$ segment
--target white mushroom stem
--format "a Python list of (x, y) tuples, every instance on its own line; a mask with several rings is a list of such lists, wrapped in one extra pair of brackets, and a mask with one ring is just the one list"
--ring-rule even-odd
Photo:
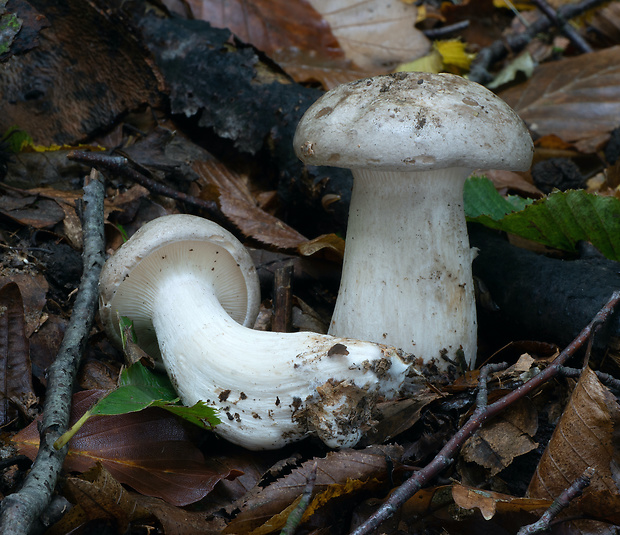
[(220, 409), (222, 422), (214, 431), (233, 442), (250, 449), (268, 449), (277, 448), (311, 434), (316, 434), (330, 447), (353, 446), (361, 436), (360, 426), (369, 421), (370, 411), (377, 396), (397, 397), (410, 365), (397, 350), (376, 344), (311, 333), (280, 333), (256, 331), (235, 323), (220, 305), (214, 284), (202, 274), (198, 275), (176, 268), (160, 272), (156, 282), (152, 282), (149, 299), (152, 320), (164, 364), (183, 402), (188, 406), (200, 401)]
[(474, 362), (476, 354), (476, 312), (471, 268), (472, 254), (469, 244), (463, 207), (463, 183), (472, 170), (463, 167), (413, 172), (389, 171), (374, 169), (353, 169), (354, 183), (350, 207), (341, 284), (329, 333), (338, 336), (347, 336), (397, 346), (427, 362), (434, 358), (441, 368), (447, 366), (441, 355), (454, 359), (461, 348), (468, 363)]

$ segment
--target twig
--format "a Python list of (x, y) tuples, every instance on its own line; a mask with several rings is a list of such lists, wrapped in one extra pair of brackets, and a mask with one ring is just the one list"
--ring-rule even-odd
[[(527, 28), (523, 33), (511, 36), (506, 39), (498, 40), (480, 51), (473, 62), (468, 76), (469, 80), (484, 84), (492, 80), (493, 76), (488, 71), (494, 63), (505, 58), (509, 51), (513, 53), (518, 53), (538, 34), (546, 31), (552, 26), (552, 22), (546, 17), (540, 17)], [(585, 0), (576, 4), (566, 4), (560, 7), (556, 13), (558, 20), (567, 21), (585, 12), (606, 2), (608, 0)]]
[[(620, 380), (616, 378), (609, 374), (599, 371), (595, 371), (595, 373), (602, 384), (609, 388), (612, 388), (616, 390), (620, 390)], [(578, 377), (582, 374), (582, 369), (565, 367), (564, 365), (559, 368), (559, 374), (566, 377)]]
[(73, 386), (81, 357), (84, 351), (93, 322), (97, 304), (99, 276), (104, 260), (103, 211), (104, 187), (101, 175), (93, 169), (88, 182), (84, 187), (83, 254), (83, 273), (72, 314), (57, 356), (49, 370), (48, 383), (40, 428), (40, 442), (38, 454), (22, 488), (17, 492), (6, 497), (1, 504), (0, 531), (3, 535), (25, 535), (29, 533), (38, 515), (42, 513), (49, 503), (68, 448), (57, 450), (53, 447), (54, 442), (68, 427)]
[(592, 49), (586, 41), (578, 34), (576, 30), (561, 17), (558, 14), (546, 0), (533, 0), (534, 3), (547, 18), (583, 53), (588, 53), (592, 52)]
[(113, 156), (100, 152), (91, 152), (75, 150), (66, 155), (68, 159), (82, 163), (100, 170), (105, 170), (135, 182), (143, 186), (153, 193), (177, 200), (204, 210), (213, 220), (234, 233), (238, 233), (237, 229), (233, 229), (231, 223), (223, 215), (216, 202), (204, 200), (181, 192), (158, 182), (131, 167), (129, 160), (121, 156)]
[(281, 535), (293, 535), (300, 523), (307, 508), (310, 503), (316, 480), (318, 464), (315, 462), (307, 478), (307, 482), (300, 501), (295, 508), (289, 515), (286, 523), (280, 534)]
[(590, 485), (591, 479), (595, 473), (594, 468), (588, 467), (580, 477), (576, 479), (573, 483), (558, 496), (537, 522), (521, 528), (516, 535), (532, 535), (550, 530), (550, 524), (555, 517), (570, 504), (570, 502), (581, 495), (584, 489)]
[[(561, 366), (589, 339), (593, 332), (611, 316), (620, 299), (620, 291), (613, 293), (606, 305), (598, 312), (593, 320), (581, 332), (556, 358), (549, 366), (516, 389), (482, 410), (478, 406), (464, 426), (460, 428), (428, 465), (415, 473), (398, 488), (390, 496), (382, 506), (352, 533), (352, 535), (367, 535), (379, 527), (382, 523), (393, 515), (400, 507), (429, 481), (436, 476), (445, 468), (451, 464), (455, 455), (467, 439), (477, 431), (485, 421), (493, 417), (518, 400), (529, 394), (550, 379), (558, 374)], [(483, 375), (484, 366), (480, 373), (480, 386), (484, 385), (487, 379)], [(481, 394), (479, 389), (479, 396), (486, 396)]]
[(278, 267), (275, 273), (274, 282), (273, 317), (272, 330), (278, 332), (290, 332), (292, 321), (292, 296), (291, 283), (293, 275), (293, 265), (289, 263)]
[(423, 31), (424, 35), (429, 39), (439, 39), (454, 32), (462, 31), (467, 28), (470, 24), (470, 20), (464, 20), (453, 24), (442, 26), (438, 28), (427, 29)]

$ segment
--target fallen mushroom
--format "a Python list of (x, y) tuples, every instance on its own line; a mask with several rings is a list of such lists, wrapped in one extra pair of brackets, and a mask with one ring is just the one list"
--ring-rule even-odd
[(463, 207), (463, 183), (473, 170), (483, 168), (525, 171), (529, 168), (533, 154), (533, 145), (525, 124), (508, 105), (484, 87), (458, 76), (412, 72), (379, 76), (341, 85), (327, 92), (309, 108), (299, 123), (294, 140), (294, 148), (299, 158), (307, 164), (350, 168), (354, 176), (341, 284), (329, 333), (394, 345), (445, 370), (449, 363), (443, 357), (458, 358), (461, 350), (470, 367), (475, 361), (477, 348), (476, 313), (471, 269), (472, 253), (469, 246)]
[(395, 398), (412, 368), (410, 359), (399, 350), (378, 344), (311, 333), (283, 333), (255, 331), (247, 327), (253, 323), (259, 307), (258, 277), (249, 254), (234, 236), (211, 221), (188, 215), (170, 215), (148, 222), (106, 262), (100, 278), (100, 315), (109, 337), (120, 345), (117, 317), (126, 316), (133, 320), (140, 346), (155, 355), (161, 355), (164, 365), (183, 402), (189, 406), (201, 401), (220, 409), (222, 422), (214, 431), (230, 441), (250, 449), (273, 449), (315, 433), (329, 447), (354, 446), (361, 436), (363, 425), (370, 423), (372, 408), (379, 397)]

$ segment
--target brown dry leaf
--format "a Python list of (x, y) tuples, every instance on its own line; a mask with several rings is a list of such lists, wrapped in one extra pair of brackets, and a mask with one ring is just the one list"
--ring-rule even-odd
[(115, 525), (119, 533), (125, 533), (130, 523), (150, 523), (155, 517), (163, 529), (163, 533), (171, 535), (186, 535), (211, 534), (209, 522), (205, 519), (206, 515), (200, 512), (191, 512), (168, 504), (156, 498), (147, 497), (128, 491), (103, 467), (99, 464), (80, 478), (68, 477), (63, 488), (68, 498), (75, 504), (47, 533), (47, 535), (60, 535), (73, 532), (88, 522), (95, 520), (105, 520)]
[[(174, 505), (183, 506), (201, 499), (222, 479), (239, 475), (236, 471), (226, 468), (216, 462), (207, 460), (189, 439), (188, 432), (179, 420), (169, 412), (161, 409), (147, 409), (139, 412), (115, 416), (96, 416), (89, 418), (69, 443), (69, 450), (64, 467), (70, 471), (85, 471), (100, 463), (119, 481), (146, 495), (159, 497)], [(36, 420), (13, 437), (12, 441), (22, 454), (34, 459), (38, 450), (39, 437)], [(74, 395), (71, 419), (71, 425), (103, 395), (106, 391), (84, 391)]]
[(82, 250), (82, 228), (81, 221), (76, 211), (77, 203), (83, 196), (73, 191), (63, 191), (50, 188), (35, 188), (28, 191), (41, 197), (56, 201), (56, 202), (64, 212), (63, 225), (64, 234), (72, 247), (78, 250)]
[(464, 509), (469, 509), (478, 508), (485, 520), (489, 520), (497, 514), (525, 511), (532, 511), (549, 508), (553, 500), (546, 499), (518, 498), (508, 495), (464, 486), (456, 484), (452, 488), (452, 496), (456, 505)]
[(29, 418), (34, 417), (33, 407), (38, 401), (33, 389), (31, 365), (29, 355), (29, 347), (25, 332), (24, 306), (19, 288), (16, 283), (12, 282), (3, 286), (0, 290), (0, 368), (2, 372), (0, 376), (0, 425), (4, 426), (17, 416), (16, 406), (21, 413)]
[(217, 188), (221, 210), (246, 236), (260, 242), (278, 249), (287, 250), (295, 249), (307, 239), (282, 221), (258, 207), (256, 201), (241, 176), (234, 173), (223, 164), (214, 160), (195, 161), (192, 168), (209, 186)]
[(593, 467), (596, 471), (582, 499), (572, 504), (568, 510), (572, 514), (582, 512), (581, 503), (590, 493), (597, 493), (613, 501), (616, 506), (605, 511), (599, 519), (620, 524), (620, 506), (619, 492), (615, 480), (619, 455), (617, 439), (615, 435), (620, 424), (620, 408), (615, 398), (606, 387), (602, 385), (593, 371), (586, 367), (582, 373), (542, 457), (528, 488), (528, 496), (554, 499), (576, 479), (581, 476), (587, 467)]
[(228, 28), (244, 42), (253, 44), (257, 48), (271, 56), (276, 50), (287, 49), (313, 50), (319, 57), (334, 58), (342, 55), (338, 42), (331, 33), (328, 23), (305, 0), (228, 0), (224, 2), (217, 0), (188, 0), (187, 3), (196, 19), (207, 21), (216, 28)]
[(620, 114), (620, 45), (611, 48), (571, 58), (564, 59), (539, 66), (530, 80), (526, 83), (503, 91), (500, 95), (526, 122), (532, 132), (538, 136), (554, 134), (567, 142), (574, 143), (578, 149), (587, 152), (593, 152), (608, 139), (610, 132), (617, 127)]
[(344, 51), (347, 58), (367, 72), (375, 74), (392, 70), (399, 64), (412, 61), (427, 54), (430, 49), (430, 42), (422, 32), (414, 27), (419, 17), (416, 5), (399, 1), (389, 2), (382, 0), (366, 0), (362, 2), (358, 0), (308, 0), (311, 5), (326, 19)]
[(620, 44), (620, 2), (610, 2), (608, 5), (604, 6), (593, 13), (588, 22), (588, 26), (596, 30), (597, 37), (606, 41), (607, 46)]
[[(224, 532), (233, 534), (248, 533), (265, 524), (288, 507), (302, 494), (307, 482), (307, 478), (316, 461), (317, 473), (314, 489), (314, 496), (327, 492), (342, 496), (353, 492), (353, 488), (346, 488), (347, 480), (363, 482), (360, 488), (376, 486), (376, 480), (385, 480), (387, 473), (387, 463), (386, 458), (399, 459), (403, 449), (397, 446), (377, 446), (361, 450), (344, 450), (328, 453), (325, 458), (311, 460), (265, 488), (258, 486), (244, 499), (244, 503), (240, 506), (240, 512), (228, 526)], [(324, 498), (331, 496), (327, 493)], [(334, 485), (338, 487), (329, 489)], [(274, 525), (279, 525), (276, 521)]]
[(538, 445), (532, 438), (536, 432), (538, 425), (536, 407), (528, 400), (521, 400), (500, 415), (494, 418), (467, 440), (462, 449), (462, 456), (468, 462), (474, 462), (488, 469), (491, 476), (495, 475), (511, 464), (514, 458), (535, 449)]
[(23, 301), (25, 320), (26, 320), (25, 331), (26, 337), (30, 338), (46, 321), (49, 316), (42, 311), (47, 303), (47, 294), (49, 287), (48, 283), (44, 275), (30, 269), (25, 265), (25, 270), (16, 271), (2, 267), (0, 269), (0, 288), (11, 282), (17, 283)]
[(2, 184), (3, 193), (0, 197), (0, 213), (20, 224), (24, 226), (31, 226), (37, 229), (48, 228), (52, 227), (64, 219), (64, 211), (60, 208), (56, 202), (46, 199), (41, 199), (38, 195), (14, 188), (10, 188)]
[(495, 170), (480, 170), (475, 172), (476, 176), (477, 174), (485, 176), (492, 181), (497, 190), (507, 190), (511, 192), (515, 192), (526, 197), (541, 198), (543, 194), (531, 181), (531, 176), (529, 181), (520, 173), (511, 171)]
[(298, 252), (304, 256), (311, 256), (320, 251), (329, 253), (328, 258), (337, 260), (341, 262), (344, 256), (345, 240), (333, 233), (332, 234), (322, 235), (298, 245)]

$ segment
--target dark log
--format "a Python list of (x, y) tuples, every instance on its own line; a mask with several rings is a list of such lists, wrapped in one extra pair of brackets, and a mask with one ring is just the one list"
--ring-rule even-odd
[[(553, 258), (511, 245), (502, 235), (475, 225), (470, 225), (470, 244), (480, 250), (473, 264), (474, 275), (483, 280), (500, 310), (496, 312), (481, 311), (481, 329), (501, 329), (509, 336), (533, 339), (556, 343), (563, 347), (572, 341), (603, 305), (607, 302), (614, 291), (620, 290), (620, 263), (605, 259), (597, 254), (591, 254), (572, 260)], [(617, 344), (612, 338), (620, 338), (620, 314), (616, 313), (595, 338), (594, 347), (602, 348), (611, 343)]]

